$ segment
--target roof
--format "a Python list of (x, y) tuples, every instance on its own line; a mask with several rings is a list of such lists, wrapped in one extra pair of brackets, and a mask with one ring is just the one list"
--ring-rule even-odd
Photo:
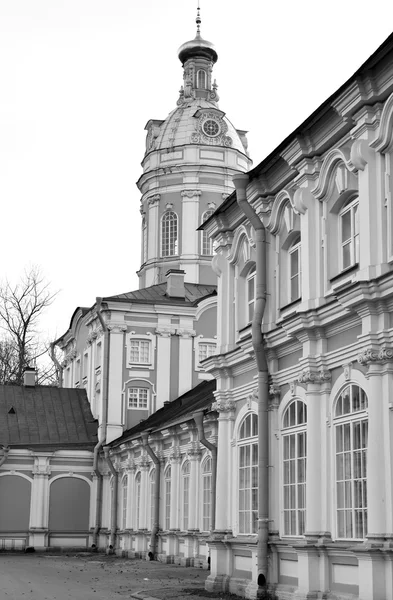
[(28, 387), (22, 386), (0, 385), (0, 444), (20, 447), (33, 446), (57, 447), (61, 448), (72, 447), (91, 449), (97, 442), (97, 434), (98, 422), (93, 418), (85, 390), (42, 386)]
[(164, 428), (175, 421), (179, 421), (183, 416), (186, 421), (186, 416), (192, 414), (193, 412), (210, 408), (215, 399), (213, 393), (216, 388), (216, 380), (204, 381), (175, 400), (167, 404), (137, 425), (123, 433), (124, 434), (109, 445), (117, 445), (123, 443), (128, 439), (137, 437), (141, 432), (146, 431), (150, 432)]
[(129, 301), (134, 303), (163, 304), (187, 304), (196, 305), (200, 301), (205, 298), (216, 294), (217, 286), (213, 285), (207, 285), (191, 283), (184, 283), (185, 293), (185, 298), (172, 297), (166, 296), (167, 284), (166, 282), (158, 284), (145, 288), (109, 297), (102, 298), (104, 302), (111, 301), (120, 302)]

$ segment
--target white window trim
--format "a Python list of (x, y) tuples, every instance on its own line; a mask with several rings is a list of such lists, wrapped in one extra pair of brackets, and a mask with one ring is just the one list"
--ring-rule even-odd
[[(132, 385), (127, 388), (127, 404), (126, 406), (127, 410), (146, 410), (150, 411), (151, 399), (150, 393), (150, 389), (146, 387), (136, 386), (138, 385), (132, 386)], [(130, 389), (146, 390), (147, 394), (147, 399), (146, 403), (147, 405), (146, 407), (138, 406), (136, 407), (130, 406)], [(139, 393), (138, 394), (138, 404), (139, 404)]]
[[(169, 258), (175, 256), (179, 256), (180, 252), (179, 251), (180, 227), (179, 218), (178, 214), (172, 210), (167, 210), (162, 214), (160, 221), (160, 258)], [(173, 254), (169, 253), (170, 254), (164, 254), (164, 247), (163, 224), (165, 216), (169, 213), (173, 213), (176, 217), (176, 232), (175, 251)]]
[[(201, 248), (200, 250), (201, 256), (206, 256), (206, 257), (214, 255), (214, 243), (212, 238), (208, 236), (207, 232), (204, 229), (201, 233), (200, 244), (201, 242)], [(208, 209), (201, 215), (201, 225), (214, 213), (214, 209)], [(205, 254), (204, 250), (204, 242), (205, 238), (208, 243), (210, 252)]]
[[(363, 410), (349, 413), (336, 417), (335, 414), (338, 398), (346, 387), (355, 386), (361, 388), (366, 395), (367, 399), (369, 397), (365, 387), (359, 381), (351, 380), (340, 386), (340, 390), (334, 394), (334, 401), (332, 407), (332, 420), (331, 418), (333, 432), (332, 439), (332, 463), (333, 467), (332, 471), (333, 481), (333, 500), (332, 504), (333, 510), (332, 528), (334, 532), (334, 539), (338, 541), (343, 541), (348, 542), (355, 541), (359, 541), (363, 542), (366, 538), (358, 538), (354, 537), (350, 538), (343, 538), (338, 536), (338, 518), (337, 495), (337, 487), (336, 442), (336, 436), (337, 426), (345, 423), (349, 423), (355, 421), (361, 421), (369, 418), (369, 414), (368, 407)], [(353, 516), (354, 512), (353, 501), (352, 503), (351, 511)], [(351, 457), (354, 449), (351, 446)], [(367, 506), (367, 514), (368, 512), (369, 505)], [(367, 445), (367, 454), (369, 449)]]
[(218, 349), (217, 346), (217, 336), (214, 336), (214, 338), (204, 338), (202, 334), (198, 336), (194, 337), (194, 365), (195, 371), (203, 373), (205, 372), (204, 368), (201, 365), (199, 361), (199, 348), (200, 344), (214, 344), (216, 347), (216, 353)]
[(237, 536), (245, 536), (249, 537), (252, 536), (257, 537), (257, 532), (253, 533), (246, 533), (240, 532), (240, 521), (239, 514), (240, 510), (239, 501), (240, 479), (239, 477), (240, 463), (239, 457), (240, 453), (239, 448), (247, 445), (258, 444), (258, 435), (240, 440), (240, 432), (242, 424), (249, 415), (253, 414), (257, 415), (257, 407), (256, 403), (252, 402), (250, 410), (246, 405), (244, 412), (239, 413), (238, 418), (238, 423), (236, 429), (236, 436), (234, 442), (234, 447), (236, 460), (234, 462), (236, 482), (236, 498), (234, 503), (235, 507), (235, 529), (234, 534)]
[[(130, 331), (127, 335), (126, 340), (127, 364), (127, 368), (147, 370), (154, 370), (155, 366), (156, 342), (156, 335), (152, 333), (148, 332), (145, 334), (140, 334), (134, 331)], [(141, 362), (131, 362), (131, 340), (140, 341), (148, 341), (150, 344), (150, 358), (149, 362), (145, 363)]]
[(210, 486), (212, 486), (212, 471), (205, 473), (204, 470), (207, 461), (212, 461), (211, 453), (207, 453), (202, 459), (200, 465), (200, 500), (199, 504), (200, 508), (200, 516), (199, 514), (200, 522), (200, 531), (204, 533), (211, 530), (212, 516), (212, 509), (211, 496), (210, 499), (210, 516), (209, 520), (210, 524), (209, 530), (204, 528), (204, 510), (205, 506), (204, 501), (204, 486), (205, 478), (210, 477)]
[[(301, 300), (302, 294), (302, 265), (301, 258), (302, 260), (301, 247), (301, 239), (288, 249), (288, 303), (296, 302)], [(291, 255), (296, 252), (298, 252), (298, 270), (297, 274), (298, 280), (298, 294), (296, 298), (292, 298), (291, 291), (292, 287), (292, 283), (291, 262)]]
[[(198, 69), (197, 74), (197, 79), (196, 83), (197, 85), (197, 89), (201, 89), (203, 90), (207, 89), (207, 73), (205, 69)], [(200, 73), (204, 73), (204, 81), (205, 85), (204, 87), (200, 87), (199, 84), (199, 75)]]
[[(254, 264), (250, 269), (246, 276), (246, 291), (245, 295), (246, 299), (246, 305), (245, 309), (246, 311), (246, 325), (252, 323), (252, 318), (250, 321), (250, 309), (251, 303), (253, 306), (253, 315), (255, 310), (256, 288), (256, 267)], [(254, 297), (250, 300), (249, 293), (249, 281), (253, 280), (254, 284)]]
[[(357, 206), (359, 212), (359, 197), (356, 196), (355, 198), (342, 207), (338, 214), (339, 224), (339, 249), (340, 257), (339, 255), (340, 273), (355, 266), (359, 263), (359, 247), (360, 231), (356, 233), (355, 226), (354, 208)], [(348, 242), (345, 245), (342, 241), (342, 216), (348, 212), (351, 212), (351, 235)], [(350, 245), (351, 263), (344, 267), (343, 260), (343, 250), (346, 245)], [(358, 239), (358, 249), (356, 246), (356, 236)]]

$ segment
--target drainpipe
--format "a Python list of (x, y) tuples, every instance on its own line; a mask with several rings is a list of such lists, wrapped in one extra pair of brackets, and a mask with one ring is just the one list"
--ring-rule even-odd
[(265, 229), (263, 224), (252, 207), (247, 200), (246, 189), (249, 179), (248, 174), (240, 173), (233, 177), (239, 207), (248, 219), (256, 232), (256, 292), (252, 325), (252, 342), (255, 355), (258, 373), (258, 531), (257, 554), (258, 577), (257, 582), (260, 588), (266, 589), (268, 572), (269, 502), (269, 474), (268, 469), (269, 447), (268, 402), (269, 389), (268, 384), (268, 367), (263, 342), (262, 323), (266, 302), (266, 248)]
[(106, 440), (106, 431), (108, 408), (109, 374), (110, 343), (109, 332), (101, 313), (102, 307), (102, 298), (96, 297), (97, 315), (104, 333), (104, 344), (103, 365), (102, 374), (103, 372), (102, 387), (103, 392), (102, 403), (102, 439), (95, 445), (94, 452), (93, 471), (97, 478), (96, 505), (96, 516), (94, 532), (93, 533), (92, 546), (96, 548), (98, 545), (98, 536), (101, 526), (103, 487), (103, 477), (99, 470), (98, 465), (99, 453)]
[(54, 349), (55, 345), (55, 342), (51, 342), (50, 345), (50, 356), (56, 368), (58, 375), (58, 385), (61, 389), (62, 386), (63, 380), (63, 369), (55, 355)]
[(215, 529), (216, 497), (217, 462), (217, 447), (208, 441), (205, 437), (203, 422), (204, 415), (203, 411), (193, 412), (193, 418), (197, 426), (199, 442), (209, 450), (210, 450), (212, 457), (212, 476), (211, 499), (211, 529), (212, 533)]
[(116, 542), (117, 519), (118, 497), (118, 474), (114, 467), (109, 454), (109, 447), (105, 446), (104, 449), (104, 455), (110, 470), (113, 476), (113, 494), (111, 506), (111, 528), (109, 550), (114, 550)]
[(8, 446), (3, 446), (3, 455), (0, 459), (0, 467), (4, 464), (8, 456), (10, 449), (10, 447)]
[(141, 434), (142, 444), (151, 458), (155, 465), (155, 474), (154, 497), (154, 520), (151, 533), (150, 544), (150, 549), (149, 556), (150, 560), (155, 560), (157, 553), (158, 542), (159, 520), (160, 487), (160, 463), (158, 458), (149, 444), (148, 441), (149, 432), (142, 432)]

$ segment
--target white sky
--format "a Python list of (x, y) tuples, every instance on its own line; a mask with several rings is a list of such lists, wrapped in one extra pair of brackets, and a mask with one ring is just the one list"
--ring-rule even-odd
[[(140, 176), (145, 138), (144, 126), (150, 118), (164, 119), (176, 105), (183, 72), (177, 56), (178, 46), (195, 36), (196, 0), (0, 0), (0, 177), (2, 258), (0, 276), (16, 280), (25, 267), (36, 263), (60, 294), (42, 322), (43, 330), (53, 338), (65, 332), (76, 306), (91, 306), (97, 297), (138, 289), (137, 271), (140, 261), (140, 195), (135, 183)], [(248, 130), (249, 150), (255, 166), (351, 75), (390, 34), (393, 21), (393, 1), (377, 1), (371, 13), (369, 1), (331, 0), (327, 2), (282, 0), (277, 2), (258, 0), (201, 0), (202, 36), (215, 44), (219, 58), (214, 70), (220, 97), (219, 106), (238, 129)]]

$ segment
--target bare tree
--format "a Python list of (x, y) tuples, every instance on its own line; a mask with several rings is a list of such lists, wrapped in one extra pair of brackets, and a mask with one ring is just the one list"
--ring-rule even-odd
[[(25, 271), (19, 282), (13, 286), (8, 280), (0, 285), (0, 327), (4, 332), (3, 338), (0, 342), (0, 382), (5, 383), (19, 385), (23, 384), (23, 377), (26, 367), (36, 365), (38, 359), (48, 352), (49, 344), (42, 344), (40, 338), (39, 323), (45, 309), (51, 305), (56, 295), (50, 291), (49, 286), (38, 267), (34, 267), (29, 271)], [(43, 383), (54, 378), (55, 371), (51, 364), (49, 370), (45, 369), (46, 373), (39, 374), (38, 381)]]

